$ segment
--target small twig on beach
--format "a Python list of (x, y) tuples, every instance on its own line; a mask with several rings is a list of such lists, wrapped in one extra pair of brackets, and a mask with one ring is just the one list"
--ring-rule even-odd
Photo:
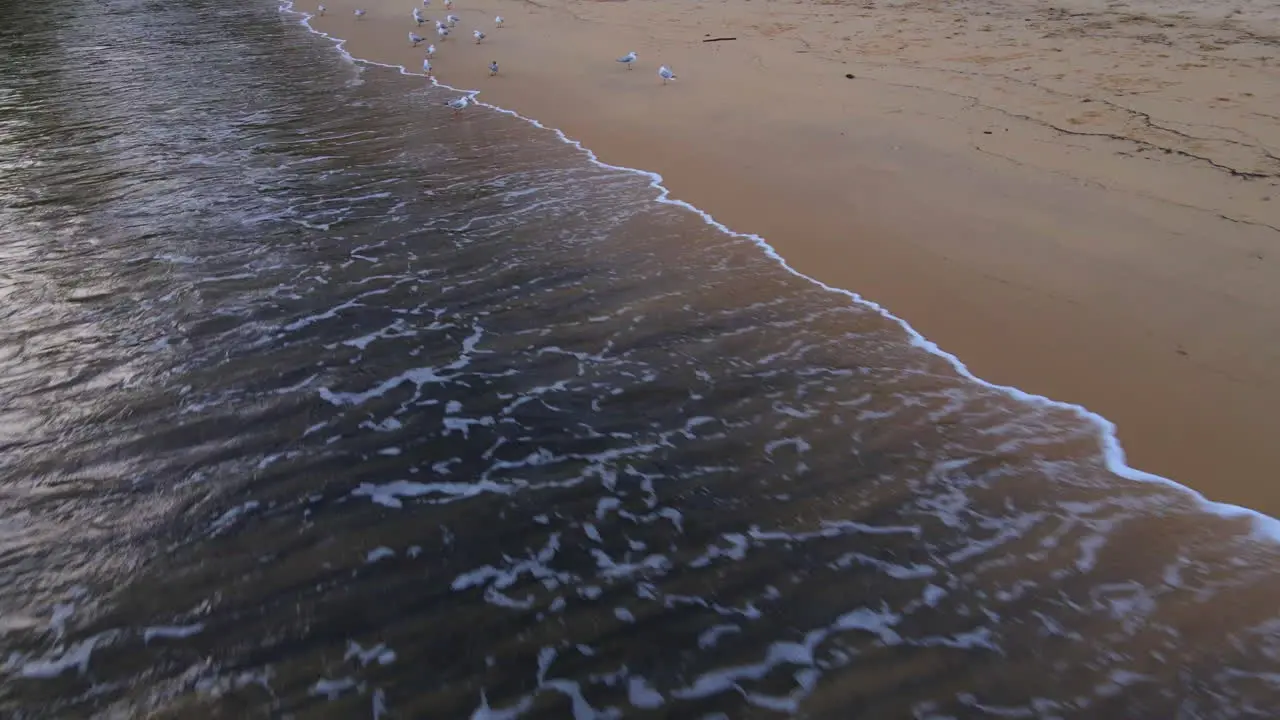
[(704, 39), (702, 42), (706, 43), (713, 42), (734, 40), (738, 39), (735, 37), (715, 37), (717, 38)]

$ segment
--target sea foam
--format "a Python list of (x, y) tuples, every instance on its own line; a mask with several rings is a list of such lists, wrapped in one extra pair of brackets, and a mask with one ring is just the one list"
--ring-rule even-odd
[[(762, 236), (733, 230), (716, 219), (709, 213), (685, 201), (672, 197), (660, 174), (641, 169), (611, 164), (603, 161), (589, 148), (560, 130), (506, 108), (477, 100), (480, 90), (457, 88), (432, 77), (428, 79), (434, 87), (465, 94), (475, 105), (519, 119), (537, 128), (551, 132), (562, 142), (575, 148), (591, 163), (602, 168), (635, 174), (648, 179), (650, 187), (657, 191), (655, 202), (682, 208), (700, 217), (703, 222), (728, 236), (749, 241), (789, 273), (832, 293), (838, 294), (896, 324), (906, 333), (910, 344), (944, 360), (963, 378), (1003, 394), (1028, 405), (1067, 410), (1092, 425), (1097, 431), (1100, 449), (1107, 468), (1111, 473), (1132, 481), (1160, 484), (1190, 496), (1203, 511), (1225, 518), (1249, 519), (1253, 538), (1280, 543), (1280, 520), (1248, 508), (1210, 500), (1197, 491), (1170, 479), (1129, 466), (1114, 423), (1102, 416), (1079, 405), (1058, 401), (1011, 386), (994, 383), (978, 377), (957, 357), (926, 338), (903, 319), (894, 315), (881, 305), (851, 290), (835, 287), (798, 271)], [(285, 0), (279, 7), (280, 11), (300, 16), (299, 22), (309, 31), (333, 42), (336, 49), (348, 62), (397, 70), (405, 76), (424, 77), (423, 73), (411, 71), (401, 65), (383, 63), (353, 56), (345, 47), (347, 41), (316, 29), (311, 24), (312, 14), (295, 9), (292, 0)]]

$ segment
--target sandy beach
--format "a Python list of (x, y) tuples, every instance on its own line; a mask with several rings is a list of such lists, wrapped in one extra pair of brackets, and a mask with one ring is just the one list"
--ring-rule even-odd
[[(660, 172), (674, 195), (707, 211), (736, 230), (761, 234), (799, 271), (880, 303), (988, 380), (1086, 406), (1116, 423), (1131, 464), (1192, 486), (1209, 497), (1280, 515), (1280, 443), (1274, 442), (1273, 407), (1280, 403), (1280, 156), (1280, 11), (1251, 1), (1209, 8), (1175, 0), (1150, 2), (879, 2), (459, 0), (459, 30), (444, 43), (422, 28), (440, 49), (433, 63), (439, 80), (567, 132), (610, 163)], [(352, 56), (418, 69), (424, 50), (409, 46), (412, 1), (368, 3), (364, 20), (352, 16), (360, 0), (333, 0), (312, 27), (344, 39)], [(679, 79), (664, 87), (655, 73), (660, 64), (672, 65)], [(613, 60), (631, 49), (640, 55), (634, 71)], [(425, 13), (433, 21), (446, 13), (438, 0)], [(479, 46), (470, 37), (477, 26), (489, 35)], [(500, 62), (500, 75), (488, 78), (488, 61)]]

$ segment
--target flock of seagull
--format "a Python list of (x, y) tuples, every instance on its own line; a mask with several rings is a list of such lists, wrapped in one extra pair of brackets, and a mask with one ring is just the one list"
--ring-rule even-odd
[[(436, 31), (440, 42), (444, 42), (461, 20), (457, 15), (448, 14), (443, 21), (435, 20)], [(431, 78), (433, 73), (431, 62), (436, 53), (436, 45), (428, 44), (422, 66), (424, 75)], [(471, 95), (465, 95), (444, 103), (453, 109), (456, 114), (475, 101)], [(615, 62), (622, 63), (629, 70), (638, 62), (638, 55), (634, 50), (625, 55), (617, 58)], [(668, 65), (662, 65), (657, 72), (664, 85), (677, 77)], [(428, 20), (420, 8), (414, 7), (412, 11), (412, 19), (420, 29)], [(407, 34), (411, 45), (416, 48), (427, 40), (422, 36), (412, 31)], [(482, 31), (476, 28), (472, 34), (476, 44), (480, 44), (488, 36)], [(497, 75), (499, 71), (498, 62), (494, 60), (488, 64), (489, 76)], [(503, 27), (504, 19), (500, 15), (495, 17), (493, 25), (497, 28)], [(358, 21), (366, 15), (365, 9), (355, 9), (354, 14)], [(442, 0), (446, 10), (453, 10), (454, 0)], [(323, 4), (317, 7), (319, 16), (324, 16), (327, 9)], [(422, 7), (430, 7), (432, 0), (422, 0)]]

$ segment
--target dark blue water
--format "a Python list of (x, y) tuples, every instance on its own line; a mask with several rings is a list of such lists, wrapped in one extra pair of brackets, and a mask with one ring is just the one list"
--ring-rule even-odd
[(275, 7), (255, 0), (37, 5), (0, 0), (0, 712), (6, 717), (615, 717), (887, 717), (1271, 718), (1280, 714), (1280, 553), (1244, 520), (1210, 515), (1179, 491), (1110, 474), (1097, 428), (1067, 408), (1028, 404), (958, 376), (947, 362), (914, 346), (898, 324), (784, 271), (749, 242), (717, 232), (693, 212), (655, 202), (647, 177), (594, 165), (551, 133), (479, 107), (457, 120), (439, 102), (451, 95), (386, 69), (356, 67)]

